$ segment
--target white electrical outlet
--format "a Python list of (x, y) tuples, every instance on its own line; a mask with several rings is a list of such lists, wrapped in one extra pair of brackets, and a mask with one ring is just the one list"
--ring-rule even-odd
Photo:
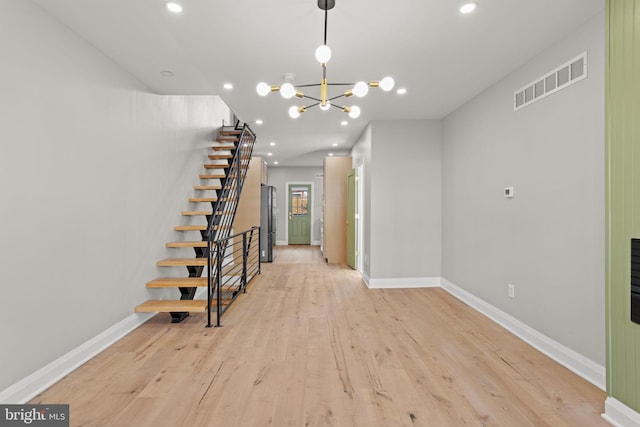
[(514, 188), (512, 187), (506, 187), (504, 191), (505, 197), (506, 198), (513, 198), (514, 196)]
[(508, 296), (511, 298), (515, 298), (515, 285), (511, 284), (508, 284)]

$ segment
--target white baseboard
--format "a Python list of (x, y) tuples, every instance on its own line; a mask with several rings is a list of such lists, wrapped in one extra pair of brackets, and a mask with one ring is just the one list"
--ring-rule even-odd
[(369, 288), (375, 289), (386, 288), (415, 288), (440, 287), (440, 277), (422, 277), (420, 278), (395, 278), (373, 279), (368, 278), (365, 282)]
[(605, 420), (614, 426), (619, 427), (640, 427), (640, 414), (609, 395), (605, 401), (605, 413), (601, 415)]
[(449, 293), (494, 321), (543, 353), (601, 389), (606, 390), (606, 370), (604, 366), (600, 365), (572, 350), (544, 335), (508, 314), (461, 288), (442, 278), (441, 286)]
[(77, 368), (150, 319), (156, 313), (137, 313), (129, 316), (101, 333), (88, 341), (4, 390), (0, 392), (0, 404), (24, 404)]
[(321, 245), (321, 241), (317, 240), (319, 241), (313, 241), (311, 242), (311, 246), (319, 246)]
[(370, 284), (370, 279), (368, 275), (366, 273), (362, 272), (361, 271), (362, 278), (366, 286), (369, 288), (371, 287)]

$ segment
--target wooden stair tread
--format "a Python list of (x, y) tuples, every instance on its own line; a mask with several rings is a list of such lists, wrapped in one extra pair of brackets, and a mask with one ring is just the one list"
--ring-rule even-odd
[(221, 185), (196, 185), (198, 186), (194, 186), (194, 189), (199, 191), (212, 190), (218, 190), (222, 189)]
[(202, 174), (198, 176), (201, 179), (220, 179), (225, 178), (225, 174)]
[(211, 148), (215, 151), (232, 151), (236, 149), (237, 148), (233, 145), (219, 145), (215, 146), (211, 146)]
[(233, 155), (231, 154), (211, 154), (207, 157), (212, 160), (228, 159), (233, 158)]
[(208, 225), (179, 225), (174, 227), (174, 231), (202, 231), (207, 230)]
[(220, 130), (219, 134), (223, 136), (236, 135), (240, 135), (242, 132), (242, 130), (235, 129), (233, 130)]
[(171, 242), (167, 242), (166, 245), (167, 248), (171, 248), (200, 247), (207, 247), (207, 241), (175, 241)]
[[(174, 227), (174, 231), (202, 231), (207, 230), (207, 225), (180, 225)], [(215, 225), (213, 230), (225, 229), (229, 229), (230, 227), (229, 226), (225, 226)]]
[(207, 257), (203, 258), (168, 258), (161, 260), (156, 263), (157, 266), (207, 266)]
[(207, 169), (224, 169), (229, 168), (229, 165), (227, 164), (206, 164), (203, 166)]
[(135, 312), (207, 312), (207, 300), (149, 300), (135, 308)]
[(238, 137), (228, 136), (223, 136), (216, 138), (216, 142), (226, 143), (227, 142), (238, 142), (239, 140), (239, 138)]
[(197, 203), (198, 202), (215, 202), (217, 201), (217, 197), (209, 197), (205, 198), (188, 198), (189, 202)]
[(179, 287), (202, 287), (207, 286), (207, 277), (189, 277), (185, 278), (157, 278), (151, 281), (146, 284), (147, 288), (164, 288), (168, 287), (172, 288)]
[(181, 214), (184, 216), (211, 216), (213, 212), (211, 211), (183, 211)]

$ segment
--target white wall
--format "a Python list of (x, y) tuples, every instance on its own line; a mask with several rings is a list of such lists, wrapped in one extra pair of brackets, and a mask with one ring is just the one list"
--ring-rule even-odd
[(364, 249), (364, 272), (371, 283), (381, 280), (385, 281), (384, 286), (396, 286), (386, 279), (414, 279), (439, 278), (441, 271), (441, 126), (439, 121), (417, 120), (400, 121), (373, 121), (356, 143), (351, 153), (354, 167), (364, 163), (365, 169)]
[(152, 94), (108, 58), (30, 3), (19, 0), (5, 0), (0, 18), (0, 50), (3, 64), (0, 68), (0, 181), (2, 200), (0, 215), (0, 281), (2, 285), (0, 335), (3, 343), (0, 347), (0, 391), (132, 314), (135, 305), (158, 293), (145, 289), (145, 282), (163, 274), (154, 262), (172, 254), (163, 244), (176, 238), (171, 228), (182, 220), (180, 216), (205, 161), (214, 126), (230, 119), (230, 112), (217, 97), (156, 96)]
[[(443, 277), (569, 348), (602, 365), (605, 359), (604, 274), (604, 15), (599, 15), (443, 120)], [(588, 52), (588, 78), (518, 111), (513, 112), (513, 92), (584, 51)], [(502, 193), (507, 186), (514, 186), (515, 198), (506, 200)], [(515, 300), (507, 297), (507, 283), (515, 284)]]
[(277, 194), (276, 198), (278, 207), (277, 219), (276, 240), (279, 245), (287, 242), (286, 235), (288, 207), (286, 201), (287, 183), (313, 183), (313, 191), (312, 195), (313, 205), (313, 221), (311, 233), (311, 243), (320, 245), (320, 220), (322, 219), (323, 181), (322, 177), (323, 171), (323, 167), (282, 167), (268, 166), (268, 184), (276, 187)]

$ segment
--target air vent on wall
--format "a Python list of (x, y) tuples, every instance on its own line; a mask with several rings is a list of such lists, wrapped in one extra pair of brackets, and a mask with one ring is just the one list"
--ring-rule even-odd
[(514, 94), (514, 110), (516, 111), (551, 94), (567, 87), (587, 77), (587, 52), (584, 53), (560, 66), (555, 69), (518, 90)]

